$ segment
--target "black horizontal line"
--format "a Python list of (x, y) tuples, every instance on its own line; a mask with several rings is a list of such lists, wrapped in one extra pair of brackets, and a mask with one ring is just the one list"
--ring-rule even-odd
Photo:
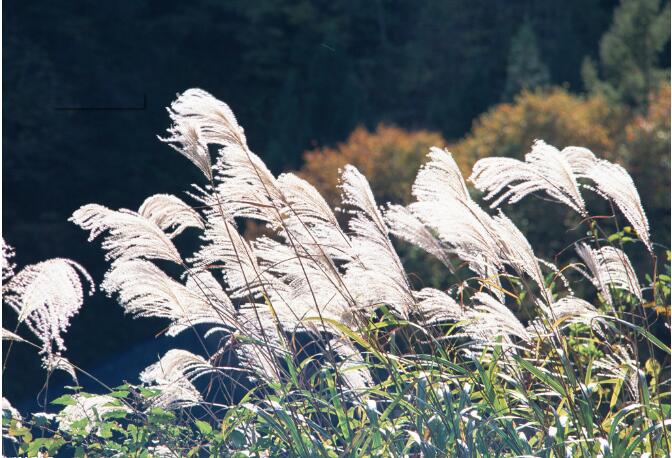
[(140, 111), (146, 109), (146, 95), (143, 95), (143, 101), (142, 106), (129, 107), (117, 106), (118, 107), (112, 106), (90, 106), (68, 107), (67, 106), (61, 107), (54, 107), (54, 110), (61, 111)]

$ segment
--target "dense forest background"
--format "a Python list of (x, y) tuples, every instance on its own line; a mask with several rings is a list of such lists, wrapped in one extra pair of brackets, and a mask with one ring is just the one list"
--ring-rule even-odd
[[(669, 89), (669, 3), (653, 0), (612, 1), (604, 0), (570, 0), (562, 2), (523, 0), (423, 1), (384, 0), (347, 2), (286, 0), (171, 2), (22, 2), (5, 1), (3, 65), (3, 238), (16, 248), (18, 266), (54, 257), (69, 257), (83, 264), (99, 283), (106, 268), (101, 250), (66, 220), (78, 206), (92, 201), (114, 208), (137, 208), (147, 195), (162, 192), (180, 193), (199, 178), (196, 171), (156, 138), (169, 124), (165, 109), (180, 91), (198, 86), (230, 104), (247, 133), (249, 144), (276, 173), (296, 168), (328, 189), (344, 157), (371, 173), (380, 198), (399, 198), (381, 180), (413, 175), (429, 144), (453, 144), (465, 170), (481, 155), (523, 155), (538, 136), (556, 144), (584, 140), (600, 154), (612, 154), (645, 181), (643, 194), (658, 240), (669, 245)], [(155, 360), (162, 350), (161, 323), (136, 322), (122, 316), (122, 309), (100, 292), (88, 300), (66, 336), (70, 359), (109, 383), (117, 383)], [(43, 382), (38, 359), (18, 348), (3, 376), (5, 393), (18, 407), (33, 402)]]

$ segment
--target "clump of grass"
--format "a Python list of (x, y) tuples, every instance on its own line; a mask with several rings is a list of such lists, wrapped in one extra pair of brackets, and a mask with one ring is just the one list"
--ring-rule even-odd
[[(168, 336), (194, 331), (203, 344), (202, 355), (174, 348), (140, 374), (140, 381), (93, 394), (78, 389), (51, 402), (64, 407), (55, 414), (39, 413), (25, 419), (3, 403), (4, 444), (26, 454), (70, 449), (77, 454), (148, 456), (385, 456), (665, 456), (669, 455), (670, 348), (652, 333), (653, 322), (669, 300), (669, 276), (658, 272), (657, 254), (637, 191), (627, 172), (581, 148), (557, 149), (538, 141), (524, 161), (492, 157), (476, 163), (471, 181), (497, 206), (536, 196), (562, 204), (583, 217), (576, 244), (551, 261), (538, 259), (524, 235), (503, 212), (486, 212), (474, 198), (450, 153), (433, 147), (414, 184), (412, 204), (378, 206), (365, 177), (352, 165), (342, 169), (340, 218), (308, 182), (292, 174), (273, 175), (247, 145), (245, 135), (228, 106), (203, 91), (192, 89), (181, 95), (168, 110), (173, 123), (166, 141), (202, 171), (205, 180), (186, 195), (192, 204), (171, 195), (153, 195), (136, 211), (88, 204), (73, 213), (72, 221), (102, 240), (110, 268), (101, 287), (134, 316), (166, 318)], [(62, 261), (59, 276), (15, 274), (3, 266), (3, 290), (19, 317), (16, 331), (2, 336), (40, 348), (48, 371), (66, 368), (74, 378), (85, 373), (46, 344), (60, 343), (64, 324), (81, 303), (82, 289), (73, 263)], [(444, 263), (450, 289), (417, 288), (395, 246), (408, 242)], [(581, 193), (594, 191), (621, 212), (630, 226), (619, 227), (620, 214), (592, 215)], [(201, 231), (202, 246), (184, 258), (173, 241), (185, 231)], [(625, 251), (651, 258), (652, 273), (644, 278), (634, 270)], [(267, 233), (249, 241), (242, 235), (245, 220), (267, 225)], [(24, 322), (43, 345), (17, 333)], [(62, 294), (58, 278), (68, 278), (70, 294)], [(50, 338), (33, 322), (57, 332)], [(183, 272), (179, 279), (168, 274), (177, 267)], [(564, 207), (543, 201), (552, 212)], [(214, 351), (204, 340), (217, 340)]]

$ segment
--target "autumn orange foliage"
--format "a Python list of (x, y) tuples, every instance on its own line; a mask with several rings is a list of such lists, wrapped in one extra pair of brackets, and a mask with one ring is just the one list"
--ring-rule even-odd
[(320, 148), (308, 151), (304, 155), (305, 164), (299, 174), (312, 183), (331, 204), (338, 205), (340, 201), (337, 188), (338, 178), (338, 169), (347, 164), (353, 164), (369, 179), (377, 201), (388, 202), (408, 203), (410, 199), (410, 189), (418, 169), (431, 146), (445, 146), (446, 142), (439, 133), (424, 130), (410, 131), (401, 128), (379, 123), (375, 131), (371, 132), (360, 126), (352, 132), (346, 141), (332, 148)]

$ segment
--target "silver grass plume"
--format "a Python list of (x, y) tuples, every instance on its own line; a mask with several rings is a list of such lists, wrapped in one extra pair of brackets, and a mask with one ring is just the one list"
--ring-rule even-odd
[[(272, 276), (275, 280), (266, 291), (279, 321), (286, 330), (293, 332), (300, 328), (315, 330), (321, 327), (323, 318), (349, 325), (353, 320), (353, 313), (343, 279), (335, 267), (324, 262), (319, 262), (323, 257), (311, 256), (301, 249), (295, 250), (287, 244), (276, 241), (267, 237), (261, 237), (254, 242), (254, 249), (259, 258), (260, 266), (265, 274)], [(334, 331), (329, 323), (324, 323)]]
[(87, 418), (88, 421), (85, 427), (86, 431), (90, 432), (94, 429), (95, 423), (103, 420), (103, 415), (115, 411), (131, 412), (130, 408), (124, 405), (117, 399), (111, 396), (105, 395), (94, 395), (76, 394), (72, 396), (74, 403), (65, 407), (56, 417), (59, 424), (58, 429), (65, 431), (69, 431), (74, 423)]
[(15, 275), (14, 270), (16, 266), (11, 259), (15, 256), (15, 252), (13, 248), (5, 242), (4, 238), (0, 237), (0, 241), (2, 252), (2, 263), (1, 267), (2, 271), (2, 277), (3, 293), (4, 291), (4, 287), (8, 280)]
[(72, 260), (56, 258), (25, 267), (10, 279), (3, 291), (3, 300), (17, 313), (19, 323), (25, 323), (30, 330), (42, 343), (40, 352), (44, 365), (48, 370), (63, 369), (73, 375), (72, 366), (59, 354), (66, 349), (62, 335), (67, 329), (73, 316), (77, 314), (83, 303), (84, 290), (80, 276), (90, 285), (89, 294), (94, 293), (93, 281), (84, 268)]
[(564, 155), (558, 150), (542, 141), (538, 140), (534, 144), (531, 152), (526, 154), (524, 162), (510, 158), (487, 158), (481, 159), (475, 164), (470, 179), (478, 189), (487, 193), (484, 198), (490, 200), (499, 195), (491, 204), (493, 208), (499, 206), (502, 202), (515, 203), (530, 194), (541, 191), (545, 192), (549, 197), (567, 205), (582, 215), (586, 217), (587, 211), (571, 166)]
[(580, 269), (578, 270), (591, 281), (600, 292), (604, 299), (608, 304), (613, 305), (610, 287), (624, 290), (629, 292), (636, 296), (641, 302), (642, 298), (642, 292), (637, 277), (628, 257), (623, 251), (617, 248), (609, 246), (598, 249), (592, 249), (587, 245), (582, 243), (576, 245), (576, 250), (579, 255), (590, 272), (590, 274)]
[(546, 322), (551, 326), (549, 331), (541, 320), (536, 318), (530, 325), (530, 333), (535, 332), (540, 335), (545, 334), (551, 330), (564, 327), (570, 324), (577, 323), (581, 323), (591, 327), (599, 336), (605, 336), (601, 327), (603, 322), (599, 311), (590, 303), (574, 296), (566, 296), (554, 302), (549, 306), (541, 301), (537, 301), (538, 306), (542, 312)]
[(286, 173), (278, 176), (277, 183), (282, 193), (286, 204), (283, 209), (284, 217), (284, 226), (280, 234), (286, 239), (292, 236), (298, 243), (297, 248), (318, 261), (331, 264), (327, 258), (344, 261), (351, 260), (351, 241), (341, 228), (331, 208), (318, 191), (306, 181), (291, 173)]
[(338, 372), (351, 390), (355, 391), (360, 391), (372, 386), (373, 382), (371, 374), (367, 368), (366, 363), (361, 353), (350, 340), (343, 338), (335, 338), (330, 341), (329, 347), (341, 358)]
[(602, 375), (613, 378), (616, 381), (623, 381), (629, 394), (634, 401), (639, 402), (639, 368), (638, 364), (631, 355), (633, 351), (623, 346), (617, 345), (614, 351), (595, 361), (593, 365)]
[[(270, 295), (279, 291), (284, 292), (288, 283), (298, 286), (296, 281), (306, 284), (321, 282), (319, 278), (300, 278), (292, 268), (297, 263), (283, 264), (287, 271), (278, 273), (283, 277), (284, 285), (258, 269), (256, 257), (261, 258), (259, 250), (254, 254), (251, 246), (238, 238), (234, 228), (233, 217), (250, 218), (265, 221), (297, 252), (302, 255), (298, 262), (304, 277), (308, 276), (308, 271), (319, 276), (324, 273), (332, 283), (343, 284), (330, 257), (348, 259), (349, 244), (327, 204), (315, 189), (306, 182), (291, 174), (282, 175), (277, 181), (260, 158), (250, 151), (233, 116), (226, 106), (227, 116), (211, 116), (203, 113), (201, 117), (191, 116), (190, 120), (208, 124), (202, 142), (222, 146), (216, 165), (216, 187), (207, 199), (210, 208), (207, 212), (208, 222), (205, 238), (219, 243), (210, 243), (193, 258), (198, 266), (219, 263), (223, 264), (227, 282), (236, 297), (252, 294), (258, 296), (262, 291)], [(199, 97), (208, 98), (208, 106), (215, 104), (221, 110), (225, 105), (205, 93), (198, 93)], [(189, 104), (193, 112), (207, 108)], [(243, 269), (232, 267), (233, 261), (243, 265)], [(304, 264), (320, 264), (319, 269), (314, 266), (304, 267)], [(273, 259), (273, 250), (264, 250)], [(186, 94), (182, 97), (194, 101)], [(301, 308), (298, 303), (291, 306)]]
[(189, 89), (174, 101), (168, 111), (173, 124), (168, 131), (170, 137), (160, 139), (168, 143), (198, 167), (208, 179), (212, 180), (212, 167), (210, 155), (208, 149), (208, 144), (216, 144), (226, 147), (234, 145), (246, 149), (246, 140), (243, 129), (238, 123), (231, 109), (224, 103), (218, 100), (208, 93), (199, 89)]
[(171, 349), (157, 362), (151, 365), (141, 372), (140, 381), (161, 392), (158, 396), (151, 398), (152, 405), (168, 409), (173, 409), (197, 405), (202, 402), (202, 398), (192, 381), (202, 376), (216, 371), (215, 367), (202, 357), (185, 350), (177, 349)]
[(409, 210), (426, 225), (435, 231), (442, 242), (448, 245), (459, 258), (467, 262), (472, 270), (484, 280), (494, 294), (500, 296), (498, 274), (503, 267), (499, 257), (497, 243), (487, 226), (491, 226), (491, 218), (471, 200), (458, 166), (449, 151), (433, 147), (428, 155), (429, 160), (419, 171), (412, 188), (412, 192), (417, 201), (409, 205)]
[(653, 251), (649, 233), (649, 223), (641, 203), (640, 197), (632, 178), (622, 166), (602, 159), (597, 159), (592, 152), (585, 148), (573, 147), (567, 147), (562, 151), (577, 177), (589, 179), (595, 183), (596, 188), (591, 188), (604, 198), (613, 201), (633, 227), (649, 251)]
[(402, 316), (406, 317), (415, 305), (415, 300), (400, 260), (388, 236), (389, 230), (380, 211), (377, 206), (368, 182), (364, 176), (353, 166), (347, 165), (342, 172), (340, 185), (343, 195), (342, 200), (344, 205), (352, 207), (349, 227), (353, 234), (351, 238), (354, 260), (347, 264), (345, 279), (349, 290), (360, 307), (371, 308), (386, 304), (392, 307)]
[(649, 234), (649, 223), (641, 203), (639, 195), (632, 179), (625, 169), (619, 165), (608, 162), (609, 161), (600, 160), (589, 170), (588, 177), (595, 182), (599, 193), (612, 200), (624, 215), (627, 220), (631, 223), (637, 234), (649, 251), (652, 251), (652, 247)]
[(26, 341), (22, 337), (15, 333), (4, 328), (3, 327), (1, 331), (2, 333), (2, 340), (7, 340), (20, 342), (24, 342)]
[(199, 214), (192, 208), (180, 199), (175, 196), (167, 194), (156, 194), (146, 199), (141, 206), (138, 211), (140, 215), (155, 223), (158, 227), (164, 231), (172, 228), (172, 231), (166, 233), (170, 238), (174, 238), (187, 228), (191, 227), (204, 229), (204, 224)]
[(388, 205), (385, 215), (385, 219), (389, 226), (391, 234), (414, 245), (435, 257), (445, 265), (449, 270), (453, 271), (454, 269), (450, 261), (450, 250), (406, 207), (399, 205)]
[(136, 317), (155, 317), (167, 319), (171, 321), (167, 334), (172, 337), (197, 324), (214, 324), (230, 328), (235, 327), (235, 311), (231, 301), (208, 271), (190, 273), (186, 286), (174, 280), (151, 262), (142, 260), (131, 260), (116, 263), (106, 275), (102, 287), (108, 294), (118, 293), (119, 301), (127, 313), (131, 313)]
[(429, 227), (435, 230), (442, 242), (448, 245), (459, 258), (468, 262), (471, 269), (479, 275), (490, 290), (501, 299), (503, 298), (499, 285), (498, 275), (504, 271), (504, 266), (508, 265), (523, 273), (528, 274), (544, 291), (545, 287), (538, 262), (527, 240), (514, 224), (502, 214), (492, 217), (485, 212), (469, 197), (464, 180), (457, 165), (449, 152), (433, 147), (429, 154), (430, 161), (421, 168), (413, 186), (413, 194), (417, 200), (408, 207), (410, 211)]
[(264, 304), (246, 304), (239, 310), (238, 321), (244, 331), (234, 336), (237, 341), (236, 353), (243, 367), (251, 372), (250, 380), (279, 381), (282, 374), (278, 362), (285, 353), (283, 337), (279, 333), (276, 320), (268, 306)]
[(236, 146), (222, 149), (215, 166), (217, 184), (215, 197), (225, 213), (234, 217), (257, 219), (268, 223), (277, 231), (282, 225), (281, 209), (284, 205), (284, 196), (280, 190), (276, 179), (260, 158), (250, 151)]
[(87, 204), (74, 212), (70, 220), (83, 229), (90, 231), (89, 242), (107, 230), (108, 234), (102, 244), (103, 249), (107, 250), (106, 260), (122, 261), (140, 258), (169, 260), (178, 264), (182, 263), (180, 255), (170, 238), (166, 235), (156, 223), (135, 212), (124, 209), (117, 211), (95, 204)]
[(256, 298), (271, 280), (262, 271), (258, 264), (257, 257), (252, 246), (239, 232), (233, 220), (221, 216), (216, 210), (212, 210), (207, 213), (206, 228), (201, 239), (205, 242), (189, 261), (193, 264), (196, 269), (210, 269), (217, 268), (222, 270), (228, 288), (233, 298), (245, 297), (251, 295)]
[(458, 321), (464, 318), (464, 312), (462, 308), (454, 299), (444, 292), (433, 288), (424, 288), (415, 294), (418, 300), (418, 311), (425, 323), (432, 324), (447, 321)]
[(463, 328), (466, 333), (476, 340), (488, 344), (494, 344), (499, 336), (504, 339), (504, 343), (509, 343), (509, 336), (515, 336), (526, 342), (531, 341), (531, 336), (522, 324), (508, 308), (502, 303), (488, 294), (480, 292), (475, 294), (472, 298), (474, 305), (466, 313), (466, 317)]

